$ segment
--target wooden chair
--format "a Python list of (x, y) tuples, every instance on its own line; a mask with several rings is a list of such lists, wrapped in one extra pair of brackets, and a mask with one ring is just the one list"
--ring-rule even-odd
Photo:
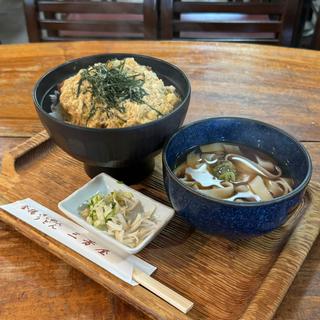
[(245, 1), (237, 0), (225, 2), (219, 1), (195, 1), (161, 0), (160, 13), (160, 34), (162, 39), (176, 39), (174, 38), (215, 40), (222, 41), (255, 42), (277, 44), (291, 46), (295, 28), (302, 0), (255, 0)]
[(149, 39), (153, 39), (157, 38), (158, 23), (157, 0), (145, 0), (139, 3), (128, 2), (68, 1), (46, 1), (24, 0), (24, 5), (27, 24), (27, 29), (30, 42), (49, 41), (60, 41), (86, 39), (117, 38), (136, 39), (142, 38)]

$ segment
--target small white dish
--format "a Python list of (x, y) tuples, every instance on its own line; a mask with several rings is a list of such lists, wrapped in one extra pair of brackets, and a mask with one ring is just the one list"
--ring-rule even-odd
[[(171, 219), (174, 215), (174, 211), (173, 209), (158, 202), (129, 187), (104, 173), (101, 173), (59, 203), (58, 208), (68, 217), (80, 225), (100, 239), (104, 241), (117, 249), (130, 254), (135, 254), (140, 251), (155, 238)], [(157, 223), (156, 227), (153, 232), (144, 239), (137, 247), (131, 248), (123, 244), (105, 232), (98, 229), (88, 223), (81, 217), (79, 208), (92, 196), (97, 193), (106, 194), (116, 190), (129, 191), (134, 195), (134, 197), (140, 201), (145, 211), (152, 210), (155, 206), (156, 208), (154, 213)]]

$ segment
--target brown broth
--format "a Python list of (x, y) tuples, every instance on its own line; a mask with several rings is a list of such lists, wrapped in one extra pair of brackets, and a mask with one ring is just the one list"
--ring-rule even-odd
[(183, 183), (205, 195), (223, 200), (245, 202), (256, 202), (272, 200), (274, 198), (282, 196), (292, 191), (294, 185), (293, 180), (287, 177), (285, 172), (278, 164), (273, 157), (259, 150), (243, 145), (232, 143), (221, 142), (197, 147), (190, 150), (177, 159), (176, 165), (174, 171)]

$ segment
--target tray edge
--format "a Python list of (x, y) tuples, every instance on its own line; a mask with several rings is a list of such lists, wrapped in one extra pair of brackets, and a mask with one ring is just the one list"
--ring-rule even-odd
[[(239, 320), (257, 319), (262, 320), (271, 320), (274, 316), (290, 287), (312, 247), (320, 232), (320, 200), (316, 198), (316, 193), (320, 194), (320, 184), (311, 181), (308, 191), (311, 195), (311, 206), (303, 215), (300, 221), (293, 230), (282, 250), (258, 289), (244, 312), (240, 317)], [(279, 287), (278, 294), (274, 292), (275, 285)], [(302, 238), (300, 234), (306, 235)], [(270, 303), (271, 296), (273, 303)], [(308, 230), (307, 236), (305, 231)], [(268, 304), (264, 303), (268, 300)]]

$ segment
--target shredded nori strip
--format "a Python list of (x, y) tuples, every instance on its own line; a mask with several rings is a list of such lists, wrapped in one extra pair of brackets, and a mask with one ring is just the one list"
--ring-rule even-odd
[[(87, 122), (93, 117), (96, 111), (96, 104), (99, 103), (103, 105), (108, 116), (116, 116), (122, 120), (121, 117), (117, 116), (114, 112), (116, 110), (122, 113), (126, 112), (122, 102), (128, 99), (139, 104), (144, 104), (161, 116), (163, 115), (161, 112), (147, 104), (143, 99), (148, 94), (143, 87), (145, 80), (141, 78), (141, 74), (135, 74), (129, 75), (124, 70), (124, 65), (125, 61), (123, 60), (118, 67), (108, 68), (106, 63), (98, 63), (92, 66), (87, 69), (83, 69), (80, 73), (81, 77), (78, 83), (77, 96), (79, 96), (81, 92), (86, 92), (90, 91), (92, 94), (92, 98), (91, 109), (88, 116)], [(90, 83), (90, 87), (82, 91), (82, 85), (85, 80)]]

